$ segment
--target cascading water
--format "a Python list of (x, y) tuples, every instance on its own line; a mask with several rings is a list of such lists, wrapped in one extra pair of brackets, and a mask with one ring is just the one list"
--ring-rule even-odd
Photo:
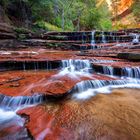
[(24, 61), (23, 66), (23, 70), (26, 71), (26, 66)]
[(92, 31), (91, 36), (92, 34), (91, 45), (91, 49), (95, 49), (95, 35), (96, 31)]
[(45, 97), (41, 95), (27, 96), (22, 96), (14, 97), (8, 96), (1, 94), (0, 95), (0, 130), (3, 131), (6, 129), (8, 129), (14, 127), (14, 134), (9, 132), (9, 135), (7, 132), (7, 135), (4, 135), (4, 139), (12, 139), (10, 138), (16, 139), (14, 138), (21, 139), (30, 139), (28, 135), (27, 129), (24, 127), (25, 121), (25, 119), (24, 119), (18, 115), (17, 114), (18, 111), (24, 108), (31, 107), (31, 106), (39, 104), (45, 101), (46, 101), (46, 99)]
[(62, 76), (66, 75), (71, 77), (72, 78), (77, 78), (81, 76), (91, 76), (90, 73), (91, 69), (92, 71), (91, 65), (89, 60), (81, 60), (79, 59), (75, 60), (69, 59), (71, 60), (62, 60), (62, 68), (58, 75), (58, 76)]
[(106, 43), (107, 42), (106, 39), (104, 32), (102, 30), (102, 43)]
[(113, 88), (127, 88), (125, 87), (134, 88), (140, 88), (140, 80), (132, 79), (128, 79), (126, 80), (93, 80), (83, 81), (77, 84), (73, 88), (70, 92), (72, 95), (73, 93), (73, 97), (77, 99), (87, 99), (91, 97), (92, 96), (96, 95), (98, 93), (110, 93)]
[(114, 71), (113, 67), (109, 66), (103, 66), (103, 73), (109, 75), (113, 76), (114, 72)]
[[(0, 139), (3, 140), (15, 139), (20, 140), (30, 140), (27, 130), (24, 131), (24, 133), (20, 133), (19, 128), (23, 129), (28, 125), (29, 130), (37, 140), (48, 138), (54, 135), (54, 139), (65, 138), (70, 131), (70, 138), (76, 139), (99, 139), (105, 138), (103, 139), (111, 138), (119, 138), (119, 134), (117, 130), (120, 130), (118, 122), (127, 123), (125, 134), (131, 130), (130, 124), (133, 130), (134, 125), (126, 120), (121, 120), (124, 115), (128, 118), (129, 116), (128, 112), (134, 116), (130, 115), (133, 118), (137, 121), (137, 110), (133, 110), (135, 106), (137, 107), (138, 99), (136, 94), (136, 99), (130, 97), (130, 101), (134, 100), (131, 105), (130, 109), (129, 98), (126, 96), (132, 93), (124, 93), (118, 94), (118, 90), (109, 100), (105, 98), (97, 98), (97, 101), (94, 100), (86, 101), (85, 104), (74, 101), (68, 101), (68, 100), (77, 99), (82, 100), (87, 99), (99, 93), (104, 93), (109, 94), (115, 88), (140, 88), (140, 67), (124, 67), (129, 65), (127, 64), (138, 66), (139, 64), (131, 62), (129, 64), (129, 60), (118, 59), (116, 54), (127, 51), (127, 45), (132, 47), (135, 53), (138, 46), (130, 45), (131, 38), (133, 39), (132, 44), (139, 44), (140, 34), (134, 34), (131, 37), (122, 33), (121, 31), (117, 32), (105, 32), (93, 31), (91, 32), (50, 32), (44, 33), (40, 36), (41, 40), (36, 39), (36, 41), (29, 39), (29, 42), (23, 41), (19, 41), (22, 43), (18, 54), (15, 58), (16, 52), (8, 52), (4, 51), (0, 52), (1, 58), (1, 62), (0, 69), (15, 70), (25, 70), (20, 72), (14, 71), (1, 74), (0, 88), (7, 93), (11, 91), (11, 95), (16, 89), (15, 97), (0, 94)], [(42, 54), (34, 57), (31, 56), (38, 53), (32, 51), (20, 55), (20, 51), (21, 50), (28, 50), (28, 48), (22, 48), (28, 46), (29, 43), (31, 47), (39, 44), (43, 47), (45, 43), (48, 47), (54, 44), (53, 49), (61, 44), (57, 53), (55, 50), (51, 51), (42, 50)], [(106, 118), (98, 116), (98, 112), (95, 110), (99, 110), (99, 115), (105, 115), (105, 112), (101, 111), (106, 109), (109, 113), (107, 118), (114, 118), (110, 121), (114, 122), (114, 128), (106, 122)], [(44, 91), (44, 95), (36, 94), (32, 96), (16, 96), (18, 94), (25, 95), (35, 91)], [(78, 49), (81, 47), (81, 55), (77, 50), (68, 52), (59, 50), (63, 48), (68, 49)], [(20, 110), (43, 103), (42, 105), (32, 109), (22, 111)], [(66, 101), (62, 100), (59, 102), (55, 102), (59, 97), (59, 100), (68, 95), (68, 97)], [(66, 59), (69, 58), (81, 58), (81, 59), (75, 60), (70, 59), (61, 61), (62, 58)], [(78, 82), (70, 91), (66, 92), (74, 83)], [(76, 129), (76, 131), (73, 131), (75, 124), (80, 124)], [(34, 70), (39, 72), (29, 72), (28, 74), (26, 70)], [(105, 130), (101, 128), (103, 121), (105, 125)], [(63, 133), (55, 135), (59, 129)], [(82, 50), (90, 48), (90, 44), (92, 50), (87, 50), (82, 52)], [(126, 139), (130, 137), (133, 139), (133, 134), (131, 133)], [(126, 109), (125, 114), (120, 111)], [(68, 48), (65, 47), (69, 42), (70, 44)], [(31, 33), (30, 39), (35, 35)], [(116, 43), (117, 39), (121, 42), (118, 44)], [(40, 71), (43, 70), (53, 70), (55, 71)], [(32, 50), (38, 50), (38, 47), (34, 48)], [(93, 112), (93, 104), (96, 105)], [(24, 120), (30, 118), (30, 122)], [(119, 116), (115, 115), (118, 113), (122, 114)], [(85, 137), (90, 134), (94, 136)], [(117, 65), (124, 64), (123, 67)], [(47, 95), (47, 91), (52, 95)], [(122, 132), (120, 136), (125, 136)], [(82, 59), (90, 59), (91, 60), (80, 60)], [(22, 113), (21, 118), (18, 114)], [(61, 77), (54, 77), (52, 76), (63, 76)], [(98, 118), (101, 119), (95, 123)], [(114, 62), (118, 60), (118, 64)], [(116, 75), (118, 77), (110, 77)], [(47, 104), (52, 101), (54, 103)], [(97, 105), (100, 109), (96, 109)], [(107, 105), (107, 109), (103, 107)], [(84, 111), (88, 109), (88, 113)], [(78, 118), (74, 122), (74, 118)], [(115, 101), (110, 99), (115, 98)], [(113, 108), (108, 108), (109, 105)], [(94, 129), (94, 124), (97, 126)], [(102, 135), (105, 132), (109, 133)], [(46, 37), (48, 40), (44, 41)], [(112, 65), (110, 66), (103, 66), (105, 65)], [(123, 98), (125, 94), (126, 99)], [(95, 130), (97, 132), (92, 134)], [(6, 49), (2, 45), (2, 48)], [(96, 48), (100, 50), (94, 50)], [(87, 81), (81, 81), (86, 79)], [(109, 102), (111, 104), (105, 104)], [(34, 124), (36, 120), (37, 124)], [(106, 128), (109, 125), (109, 129)], [(123, 41), (127, 44), (122, 43)], [(109, 131), (111, 127), (111, 132)], [(128, 100), (128, 102), (124, 101)], [(102, 110), (100, 110), (101, 106)]]
[(122, 76), (134, 78), (140, 78), (140, 67), (131, 67), (133, 68), (129, 67), (126, 67), (122, 69)]
[(110, 32), (110, 37), (112, 37), (112, 42), (113, 42), (117, 41), (115, 39), (115, 33), (114, 32)]
[[(83, 81), (77, 84), (72, 89), (69, 93), (74, 95), (73, 96), (73, 97), (79, 99), (85, 99), (90, 97), (100, 92), (101, 93), (110, 93), (113, 88), (123, 88), (127, 87), (132, 88), (140, 88), (140, 80), (133, 78), (139, 78), (140, 76), (140, 68), (138, 67), (130, 68), (122, 68), (121, 71), (121, 76), (125, 76), (126, 77), (126, 79), (119, 77), (122, 79), (120, 80), (97, 80), (87, 81)], [(89, 60), (63, 60), (62, 63), (62, 68), (61, 75), (69, 75), (83, 76), (85, 73), (86, 71), (86, 74), (91, 72), (89, 70), (91, 69), (90, 62)], [(114, 68), (110, 66), (103, 66), (103, 74), (114, 76), (115, 74)], [(94, 60), (91, 62), (96, 62), (96, 60)], [(127, 77), (131, 77), (131, 79), (128, 79)]]
[(42, 65), (41, 62), (37, 62), (35, 61), (29, 64), (29, 63), (25, 61), (24, 63), (23, 61), (22, 68), (19, 68), (25, 71), (27, 70), (31, 70), (32, 69), (36, 71), (38, 70), (45, 69), (43, 70), (48, 70), (52, 69), (51, 66), (51, 61), (49, 62), (50, 61), (46, 61), (42, 62)]
[[(99, 72), (98, 69), (94, 69), (95, 72), (98, 72), (100, 73), (109, 75), (114, 76), (121, 76), (121, 78), (125, 78), (123, 77), (128, 78), (126, 77), (131, 78), (140, 78), (140, 67), (131, 67), (117, 68), (110, 66), (101, 66), (103, 65), (99, 66), (100, 67)], [(94, 60), (93, 63), (95, 63)]]
[(16, 111), (22, 108), (27, 107), (31, 105), (36, 105), (42, 103), (44, 100), (44, 96), (40, 95), (28, 96), (20, 96), (14, 97), (6, 96), (2, 94), (0, 94), (0, 108), (4, 108), (6, 110), (12, 110)]
[(131, 33), (128, 35), (133, 36), (132, 44), (133, 43), (134, 44), (138, 44), (139, 42), (139, 40), (140, 34)]
[(1, 132), (0, 139), (3, 140), (7, 140), (14, 139), (12, 140), (18, 139), (22, 139), (31, 140), (31, 138), (29, 138), (27, 129), (24, 127), (25, 121), (25, 119), (16, 114), (16, 112), (9, 110), (6, 111), (6, 110), (0, 108), (0, 131), (4, 133), (4, 136)]
[[(82, 34), (82, 44), (85, 44), (86, 42), (86, 35), (84, 31)], [(81, 47), (81, 49), (82, 49), (82, 48)]]

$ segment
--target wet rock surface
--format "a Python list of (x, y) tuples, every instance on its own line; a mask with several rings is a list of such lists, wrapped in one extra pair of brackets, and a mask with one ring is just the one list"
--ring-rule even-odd
[[(0, 43), (4, 46), (1, 46), (0, 55), (0, 116), (0, 139), (5, 140), (10, 138), (15, 139), (31, 139), (42, 140), (71, 139), (75, 140), (79, 139), (88, 140), (92, 139), (117, 140), (121, 139), (126, 140), (132, 139), (135, 140), (139, 140), (140, 136), (140, 125), (139, 121), (140, 113), (139, 95), (140, 91), (139, 81), (140, 77), (140, 68), (139, 55), (140, 51), (139, 44), (134, 44), (132, 40), (138, 38), (129, 34), (133, 32), (139, 33), (137, 28), (137, 32), (133, 30), (113, 32), (104, 32), (96, 31), (95, 33), (91, 32), (53, 32), (43, 33), (38, 35), (31, 33), (26, 34), (27, 40), (18, 40), (8, 36), (12, 32), (7, 30), (1, 32), (7, 36), (0, 36)], [(14, 44), (15, 48), (11, 48)], [(12, 43), (11, 47), (8, 46)], [(6, 43), (8, 44), (6, 48)], [(115, 89), (119, 87), (120, 89)]]
[(131, 60), (135, 61), (139, 61), (140, 59), (140, 53), (119, 53), (118, 56), (119, 58)]
[(121, 90), (114, 90), (111, 95), (106, 95), (100, 94), (86, 101), (82, 101), (70, 100), (62, 102), (55, 104), (48, 104), (27, 109), (20, 111), (19, 114), (25, 113), (29, 115), (31, 121), (27, 125), (31, 133), (35, 139), (43, 139), (47, 140), (54, 139), (75, 139), (73, 140), (80, 139), (101, 139), (101, 138), (109, 140), (123, 139), (139, 139), (139, 126), (140, 128), (139, 119), (140, 112), (139, 109), (140, 106), (139, 101), (139, 90), (123, 89)]

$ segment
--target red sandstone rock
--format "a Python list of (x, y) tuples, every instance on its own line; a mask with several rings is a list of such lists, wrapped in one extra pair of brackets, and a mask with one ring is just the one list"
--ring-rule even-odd
[(48, 103), (45, 105), (34, 107), (20, 111), (19, 114), (25, 113), (29, 116), (30, 120), (27, 125), (30, 132), (36, 140), (42, 139), (46, 140), (67, 139), (74, 139), (72, 140), (81, 139), (90, 139), (95, 138), (109, 140), (121, 139), (132, 139), (136, 140), (139, 139), (139, 129), (140, 125), (139, 121), (139, 106), (140, 108), (139, 101), (139, 90), (123, 89), (119, 90), (114, 90), (112, 95), (108, 95), (98, 94), (98, 95), (86, 101), (77, 101), (73, 100), (63, 101), (63, 103)]

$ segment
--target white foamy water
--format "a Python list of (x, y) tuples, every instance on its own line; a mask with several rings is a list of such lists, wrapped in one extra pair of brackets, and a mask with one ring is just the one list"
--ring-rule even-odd
[(12, 110), (16, 112), (17, 111), (21, 109), (29, 107), (35, 105), (42, 103), (44, 99), (42, 98), (45, 98), (41, 95), (27, 96), (18, 96), (16, 97), (6, 96), (2, 94), (0, 94), (0, 108), (4, 110)]
[(113, 89), (122, 88), (140, 88), (140, 85), (136, 84), (138, 85), (134, 84), (126, 84), (124, 85), (119, 85), (107, 86), (95, 89), (89, 89), (86, 91), (82, 92), (78, 94), (76, 94), (73, 96), (76, 100), (77, 99), (83, 100), (91, 98), (93, 96), (94, 96), (99, 93), (106, 94), (107, 94), (111, 93)]
[(69, 59), (71, 60), (62, 60), (62, 69), (60, 71), (56, 76), (69, 76), (71, 78), (79, 78), (84, 76), (87, 77), (91, 77), (90, 71), (92, 70), (91, 65), (89, 60), (81, 60), (79, 59), (75, 60)]
[[(14, 127), (19, 128), (23, 128), (25, 123), (25, 119), (21, 117), (18, 115), (17, 114), (18, 111), (24, 109), (24, 108), (28, 108), (39, 104), (43, 102), (43, 100), (44, 100), (42, 96), (37, 95), (33, 96), (20, 96), (16, 97), (6, 96), (2, 94), (0, 94), (0, 130), (5, 130), (3, 129)], [(17, 136), (20, 137), (24, 137), (24, 136), (20, 135), (22, 136)], [(27, 133), (25, 130), (25, 135), (26, 137), (26, 133)], [(7, 139), (10, 136), (6, 136)]]
[(26, 121), (15, 113), (17, 112), (10, 110), (5, 110), (0, 108), (0, 130), (2, 130), (6, 128), (9, 128), (13, 126), (23, 127), (25, 122)]
[[(139, 79), (140, 77), (140, 67), (123, 67), (125, 68), (120, 68), (119, 72), (120, 70), (120, 74), (121, 78), (130, 78), (128, 77), (133, 78)], [(103, 70), (102, 72), (99, 72), (106, 75), (109, 75), (113, 77), (116, 75), (116, 71), (114, 67), (110, 66), (101, 66)], [(117, 77), (119, 77), (118, 75)]]
[(123, 80), (125, 79), (121, 80), (109, 80), (111, 81), (105, 80), (96, 80), (92, 81), (94, 80), (83, 81), (77, 84), (76, 85), (71, 92), (72, 94), (73, 92), (73, 97), (74, 99), (78, 99), (83, 100), (88, 99), (93, 96), (94, 96), (98, 93), (102, 93), (106, 94), (111, 93), (112, 89), (121, 88), (139, 88), (140, 90), (140, 80), (130, 79)]
[(122, 69), (122, 74), (123, 72), (122, 76), (124, 76), (134, 78), (140, 78), (140, 67), (126, 67)]
[(113, 76), (114, 72), (114, 68), (110, 66), (103, 66), (103, 73), (109, 75)]
[(106, 43), (107, 42), (106, 39), (104, 32), (102, 30), (102, 43)]
[(128, 34), (131, 36), (133, 36), (132, 44), (133, 42), (134, 44), (137, 43), (135, 44), (139, 43), (139, 40), (140, 34), (132, 33)]
[(92, 31), (91, 35), (92, 35), (91, 43), (92, 49), (95, 49), (95, 35), (96, 31), (94, 31), (96, 30)]
[(13, 119), (15, 117), (19, 118), (19, 116), (17, 116), (16, 112), (9, 110), (10, 111), (6, 111), (0, 108), (0, 124), (1, 122), (5, 122), (5, 121)]

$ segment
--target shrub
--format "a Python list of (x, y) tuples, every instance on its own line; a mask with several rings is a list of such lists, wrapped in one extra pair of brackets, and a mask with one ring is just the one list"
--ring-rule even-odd
[(104, 18), (100, 20), (100, 26), (102, 30), (111, 30), (112, 28), (112, 24), (111, 20), (107, 19), (104, 19)]
[(62, 31), (62, 29), (56, 26), (44, 21), (37, 21), (35, 24), (35, 26), (41, 29), (43, 29), (49, 31)]
[(15, 27), (14, 30), (14, 31), (18, 33), (22, 34), (26, 33), (24, 34), (31, 32), (29, 29), (25, 28), (22, 27), (22, 28)]

